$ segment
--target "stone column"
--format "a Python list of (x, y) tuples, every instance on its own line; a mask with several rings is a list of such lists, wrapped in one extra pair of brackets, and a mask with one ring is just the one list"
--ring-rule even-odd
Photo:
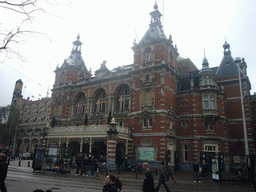
[(112, 119), (109, 125), (110, 125), (110, 128), (108, 132), (107, 149), (107, 164), (110, 171), (112, 170), (112, 171), (116, 169), (116, 166), (115, 162), (116, 158), (116, 153), (117, 137), (118, 133), (116, 129), (117, 123), (116, 123), (114, 118), (112, 118)]
[(80, 147), (80, 153), (82, 153), (83, 143), (83, 138), (81, 136)]
[(115, 161), (116, 159), (116, 151), (117, 139), (113, 137), (109, 137), (107, 141), (107, 162), (109, 170), (113, 170), (112, 171), (116, 169)]
[(89, 149), (89, 157), (91, 157), (92, 149), (92, 138), (90, 138)]
[(69, 138), (67, 138), (66, 145), (67, 148), (69, 144)]
[(59, 138), (59, 142), (58, 146), (61, 147), (61, 138)]
[(127, 165), (128, 153), (128, 142), (130, 141), (126, 140), (126, 144), (125, 153), (125, 167)]

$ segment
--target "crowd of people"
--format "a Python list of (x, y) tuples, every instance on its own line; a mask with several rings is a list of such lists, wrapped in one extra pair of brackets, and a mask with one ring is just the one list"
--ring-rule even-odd
[[(91, 158), (87, 157), (89, 156), (87, 155), (78, 154), (77, 156), (73, 156), (72, 161), (72, 168), (76, 168), (75, 176), (82, 175), (88, 177), (98, 177), (100, 163), (102, 163), (103, 160), (101, 158), (100, 162), (96, 157), (95, 159), (94, 156), (91, 156)], [(89, 172), (90, 174), (90, 175), (88, 174)]]

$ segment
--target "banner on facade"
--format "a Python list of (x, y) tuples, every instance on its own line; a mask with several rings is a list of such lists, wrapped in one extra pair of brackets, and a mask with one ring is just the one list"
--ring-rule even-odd
[(154, 147), (138, 147), (138, 160), (155, 160), (155, 152)]

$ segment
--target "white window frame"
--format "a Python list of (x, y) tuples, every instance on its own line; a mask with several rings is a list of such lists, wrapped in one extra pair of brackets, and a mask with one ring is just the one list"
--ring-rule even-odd
[(218, 152), (218, 145), (216, 144), (204, 144), (204, 151), (207, 152)]
[(203, 105), (204, 109), (216, 109), (216, 100), (215, 96), (211, 94), (206, 94), (208, 95), (204, 95), (203, 98)]

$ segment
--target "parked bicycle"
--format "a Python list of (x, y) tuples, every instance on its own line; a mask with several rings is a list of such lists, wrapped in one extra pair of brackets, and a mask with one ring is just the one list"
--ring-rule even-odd
[(106, 173), (108, 170), (106, 162), (102, 162), (104, 163), (100, 164), (99, 168), (99, 172), (102, 174)]

